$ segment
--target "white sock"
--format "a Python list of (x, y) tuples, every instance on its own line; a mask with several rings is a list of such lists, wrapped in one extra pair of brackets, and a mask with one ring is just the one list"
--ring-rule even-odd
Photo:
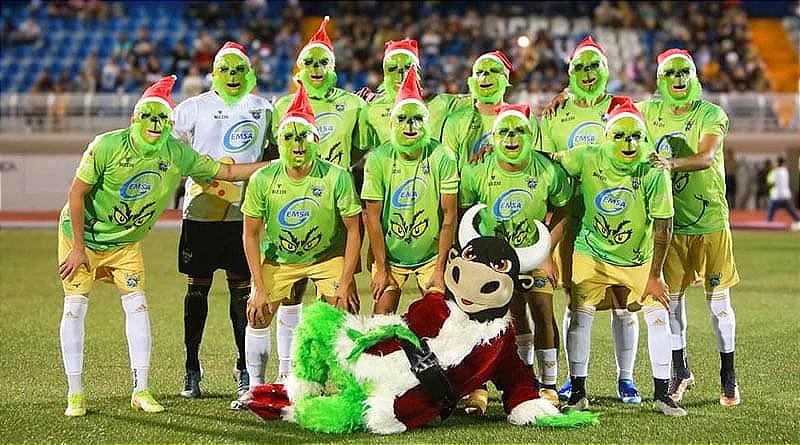
[(516, 334), (516, 341), (518, 354), (520, 358), (526, 365), (531, 366), (534, 364), (533, 344), (533, 333), (529, 333), (525, 334)]
[(567, 342), (567, 336), (571, 319), (571, 311), (568, 305), (565, 309), (562, 321), (561, 334), (562, 334), (563, 348), (566, 362), (569, 363), (568, 351), (566, 346)]
[(588, 364), (590, 349), (590, 344), (591, 330), (595, 312), (595, 308), (590, 306), (582, 306), (573, 311), (567, 335), (567, 340), (566, 344), (569, 358), (569, 376), (584, 377), (588, 376)]
[(256, 386), (263, 383), (264, 370), (265, 364), (269, 355), (271, 344), (269, 327), (261, 329), (252, 328), (248, 325), (245, 332), (245, 352), (246, 366), (249, 376), (251, 389)]
[(669, 379), (671, 375), (671, 334), (669, 324), (669, 314), (667, 310), (661, 306), (646, 306), (643, 308), (645, 323), (646, 321), (648, 332), (648, 347), (652, 370), (653, 377), (657, 379)]
[(638, 349), (639, 321), (637, 314), (629, 312), (627, 309), (614, 309), (612, 312), (611, 322), (613, 342), (614, 344), (618, 380), (623, 379), (633, 380), (633, 369)]
[(686, 339), (687, 319), (684, 294), (683, 292), (669, 294), (670, 300), (669, 307), (671, 335), (672, 339), (672, 349), (675, 350), (686, 349)]
[(535, 350), (536, 361), (538, 368), (538, 376), (543, 385), (555, 385), (557, 382), (557, 373), (558, 369), (557, 360), (557, 351), (554, 347), (547, 349), (539, 349)]
[(60, 339), (63, 363), (68, 382), (68, 395), (83, 391), (82, 384), (82, 376), (85, 332), (84, 325), (85, 316), (88, 309), (88, 298), (82, 295), (70, 295), (64, 297), (64, 307), (60, 327)]
[(125, 329), (131, 366), (134, 392), (142, 391), (148, 389), (148, 372), (150, 361), (152, 338), (149, 317), (149, 309), (147, 305), (145, 293), (138, 291), (121, 296), (121, 300), (126, 319)]
[(735, 330), (736, 324), (734, 311), (731, 305), (729, 289), (706, 294), (706, 297), (711, 314), (712, 325), (717, 338), (719, 352), (726, 353), (735, 351)]
[(276, 330), (277, 338), (277, 350), (279, 362), (279, 377), (287, 375), (291, 372), (292, 357), (292, 353), (291, 349), (294, 332), (301, 319), (302, 303), (293, 305), (280, 305), (277, 312), (277, 326)]

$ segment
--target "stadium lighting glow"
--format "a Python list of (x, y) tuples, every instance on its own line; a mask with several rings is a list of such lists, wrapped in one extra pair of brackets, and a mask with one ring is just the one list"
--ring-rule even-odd
[(529, 37), (522, 35), (517, 39), (517, 43), (519, 47), (525, 48), (529, 46), (531, 42), (530, 41)]

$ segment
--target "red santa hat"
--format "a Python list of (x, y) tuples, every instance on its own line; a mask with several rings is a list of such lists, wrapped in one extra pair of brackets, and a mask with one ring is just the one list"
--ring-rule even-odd
[(281, 119), (278, 129), (279, 133), (285, 125), (294, 122), (311, 126), (313, 132), (318, 135), (314, 117), (314, 113), (304, 86), (302, 82), (298, 82), (299, 86), (288, 108)]
[(480, 61), (484, 59), (492, 59), (501, 64), (504, 68), (506, 77), (509, 77), (511, 72), (513, 71), (513, 67), (512, 63), (506, 54), (499, 50), (488, 52), (483, 54), (476, 59), (473, 65), (474, 67)]
[(402, 85), (396, 96), (395, 103), (392, 109), (392, 113), (399, 107), (407, 103), (417, 103), (422, 106), (427, 110), (427, 106), (424, 102), (420, 86), (416, 69), (412, 69), (406, 74)]
[(300, 56), (302, 54), (308, 49), (316, 47), (321, 48), (328, 52), (330, 59), (335, 63), (335, 57), (332, 43), (327, 33), (327, 25), (330, 20), (330, 16), (325, 16), (322, 21), (317, 31), (312, 36), (309, 41), (301, 50), (296, 61), (297, 65), (301, 67), (302, 63)]
[(646, 128), (645, 121), (643, 115), (635, 106), (631, 98), (626, 96), (616, 96), (611, 101), (607, 114), (607, 119), (605, 127), (606, 131), (617, 121), (626, 117), (631, 117), (637, 120), (643, 128)]
[(663, 65), (669, 61), (678, 58), (682, 58), (689, 62), (696, 71), (696, 66), (690, 54), (687, 50), (675, 48), (673, 48), (665, 51), (658, 55), (657, 58), (658, 67), (657, 72), (661, 72)]
[(228, 41), (222, 47), (216, 54), (214, 58), (214, 64), (216, 64), (218, 60), (227, 54), (234, 54), (242, 58), (247, 61), (249, 67), (250, 65), (250, 59), (247, 52), (246, 48), (242, 45), (236, 42)]
[(586, 51), (593, 51), (600, 55), (603, 60), (607, 65), (607, 59), (604, 48), (598, 43), (594, 41), (591, 35), (587, 35), (574, 49), (570, 55), (569, 59), (572, 60), (580, 54)]
[(493, 126), (493, 132), (495, 131), (496, 127), (502, 119), (508, 116), (516, 116), (522, 119), (527, 123), (530, 130), (532, 131), (533, 129), (530, 122), (531, 108), (530, 104), (526, 103), (522, 103), (520, 104), (506, 104), (498, 105), (495, 109), (496, 115)]
[(134, 109), (147, 102), (155, 102), (160, 103), (172, 109), (176, 106), (171, 96), (171, 92), (178, 76), (172, 75), (164, 76), (145, 90), (140, 98), (136, 103)]
[(385, 43), (385, 48), (383, 60), (384, 65), (390, 56), (391, 57), (396, 54), (405, 54), (411, 57), (416, 65), (420, 67), (420, 62), (418, 48), (418, 42), (413, 39), (406, 38), (399, 41), (394, 41), (390, 40)]

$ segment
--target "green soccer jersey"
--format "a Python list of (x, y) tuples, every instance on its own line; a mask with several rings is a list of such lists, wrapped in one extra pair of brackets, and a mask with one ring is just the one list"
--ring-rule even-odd
[(602, 146), (591, 145), (572, 150), (560, 161), (569, 174), (581, 180), (585, 210), (580, 231), (575, 242), (575, 250), (603, 262), (619, 266), (634, 266), (643, 264), (651, 259), (653, 250), (653, 220), (673, 217), (673, 204), (668, 172), (654, 168), (645, 160), (627, 170), (621, 170), (611, 156), (604, 151)]
[(372, 101), (367, 103), (362, 109), (360, 118), (359, 118), (361, 146), (367, 149), (374, 148), (385, 143), (390, 141), (391, 137), (390, 120), (389, 116), (394, 104), (394, 99), (382, 93)]
[(288, 176), (283, 162), (277, 161), (255, 172), (250, 178), (241, 213), (254, 218), (261, 218), (265, 224), (265, 234), (261, 247), (266, 259), (282, 264), (312, 264), (345, 254), (346, 232), (342, 218), (358, 215), (362, 211), (352, 178), (347, 170), (321, 159), (314, 159), (310, 174), (301, 180), (294, 180)]
[(382, 145), (369, 154), (365, 164), (364, 185), (361, 194), (362, 200), (383, 201), (381, 221), (384, 230), (388, 262), (392, 265), (410, 268), (425, 264), (437, 257), (441, 223), (441, 196), (445, 194), (457, 195), (459, 179), (454, 156), (437, 141), (431, 140), (417, 160), (403, 160), (390, 142)]
[(487, 204), (487, 208), (482, 211), (479, 230), (482, 235), (497, 236), (505, 239), (514, 247), (526, 247), (534, 244), (538, 238), (533, 220), (544, 221), (548, 208), (548, 203), (553, 207), (563, 207), (569, 202), (572, 195), (572, 187), (563, 169), (541, 154), (533, 152), (526, 168), (522, 170), (513, 172), (502, 169), (499, 165), (495, 156), (491, 155), (482, 163), (467, 166), (462, 175), (459, 198), (460, 207), (467, 208), (477, 203)]
[(470, 108), (473, 104), (473, 99), (471, 95), (467, 94), (457, 94), (439, 93), (430, 100), (427, 104), (430, 114), (430, 118), (429, 127), (431, 131), (431, 138), (443, 142), (444, 125), (448, 117), (463, 108)]
[[(711, 233), (726, 229), (729, 225), (728, 216), (729, 210), (725, 196), (726, 192), (723, 148), (720, 145), (710, 168), (688, 172), (672, 172), (672, 184), (675, 208), (674, 233), (687, 235)], [(724, 137), (727, 133), (729, 126), (728, 117), (721, 107), (704, 100), (696, 100), (688, 112), (680, 116), (673, 115), (661, 99), (646, 100), (637, 105), (644, 115), (649, 134), (653, 139), (656, 149), (660, 155), (667, 157), (688, 157), (697, 153), (702, 135), (709, 134)]]
[[(483, 148), (492, 144), (492, 129), (496, 115), (484, 115), (479, 113), (475, 107), (460, 108), (447, 118), (444, 124), (444, 131), (442, 137), (443, 145), (453, 150), (456, 156), (459, 170), (463, 171), (469, 160)], [(538, 125), (535, 117), (531, 117), (533, 132), (534, 147), (538, 148), (540, 143)]]
[[(182, 177), (191, 176), (206, 178), (213, 177), (219, 169), (219, 163), (208, 156), (199, 154), (188, 145), (170, 136), (158, 151), (151, 154), (144, 154), (133, 146), (130, 136), (130, 130), (126, 128), (98, 135), (88, 146), (83, 155), (76, 173), (78, 179), (92, 186), (84, 201), (84, 238), (87, 247), (94, 250), (107, 250), (138, 242), (145, 236), (161, 215)], [(61, 210), (60, 225), (64, 234), (71, 238), (73, 234), (68, 204)]]
[(605, 99), (594, 105), (586, 108), (577, 106), (572, 98), (567, 99), (563, 107), (559, 107), (552, 117), (542, 117), (541, 128), (541, 146), (543, 152), (559, 152), (569, 150), (583, 144), (600, 144), (604, 142), (605, 134), (605, 115), (612, 99), (612, 95), (607, 95)]
[[(310, 98), (310, 103), (315, 115), (314, 119), (320, 137), (318, 153), (319, 157), (347, 169), (351, 167), (351, 151), (354, 147), (358, 149), (366, 149), (359, 134), (359, 117), (362, 109), (365, 105), (365, 101), (353, 93), (337, 88), (332, 88), (324, 98)], [(272, 134), (277, 135), (278, 126), (294, 95), (287, 95), (282, 97), (276, 102), (272, 120)]]

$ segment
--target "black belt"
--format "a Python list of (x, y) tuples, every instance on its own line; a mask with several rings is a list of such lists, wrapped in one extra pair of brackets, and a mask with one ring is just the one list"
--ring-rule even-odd
[(408, 359), (410, 365), (410, 369), (419, 381), (422, 388), (431, 398), (433, 402), (441, 407), (441, 415), (442, 419), (447, 418), (453, 411), (459, 399), (444, 371), (440, 365), (436, 356), (430, 348), (425, 339), (420, 339), (420, 349), (407, 340), (400, 340), (401, 345)]

